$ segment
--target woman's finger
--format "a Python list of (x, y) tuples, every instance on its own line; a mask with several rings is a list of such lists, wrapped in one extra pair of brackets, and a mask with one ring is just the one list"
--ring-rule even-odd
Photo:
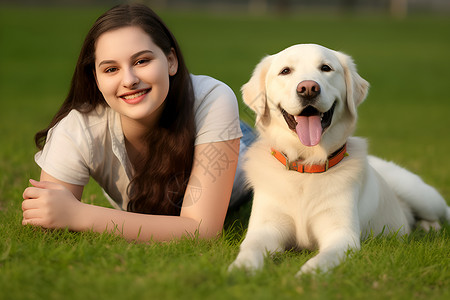
[(42, 220), (38, 218), (28, 219), (23, 218), (22, 223), (22, 225), (28, 225), (41, 226), (40, 222)]
[(37, 181), (33, 179), (30, 179), (29, 181), (34, 187), (44, 189), (64, 189), (64, 186), (58, 183), (49, 181)]
[(25, 199), (22, 203), (22, 209), (23, 211), (31, 209), (36, 209), (40, 207), (40, 201), (37, 199), (29, 198), (31, 199)]
[(35, 187), (27, 187), (24, 191), (22, 197), (23, 195), (23, 199), (33, 199), (37, 198), (41, 196), (43, 191), (44, 191), (43, 189)]
[(43, 195), (44, 191), (49, 190), (63, 190), (64, 186), (60, 184), (48, 181), (38, 181), (31, 179), (29, 181), (33, 186), (25, 189), (23, 195), (23, 199), (28, 199), (37, 198)]
[(38, 209), (28, 209), (23, 211), (23, 219), (29, 220), (32, 219), (37, 219), (41, 217), (41, 211)]

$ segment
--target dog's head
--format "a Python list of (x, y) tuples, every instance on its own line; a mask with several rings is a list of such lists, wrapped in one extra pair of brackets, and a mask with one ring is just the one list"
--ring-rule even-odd
[(242, 87), (243, 100), (256, 114), (256, 122), (262, 134), (267, 134), (276, 140), (278, 136), (283, 139), (283, 143), (287, 142), (287, 135), (292, 143), (297, 143), (296, 147), (305, 148), (321, 147), (330, 150), (342, 145), (353, 131), (356, 123), (357, 113), (356, 108), (366, 97), (369, 85), (357, 72), (355, 65), (350, 57), (340, 52), (334, 51), (318, 45), (310, 44), (300, 44), (288, 48), (274, 55), (265, 57), (256, 67), (249, 82)]

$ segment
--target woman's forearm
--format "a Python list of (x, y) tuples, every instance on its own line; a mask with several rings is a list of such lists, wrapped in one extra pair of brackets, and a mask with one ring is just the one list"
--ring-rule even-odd
[(148, 241), (152, 240), (157, 241), (167, 241), (179, 238), (183, 236), (193, 236), (198, 232), (199, 237), (207, 238), (216, 236), (219, 232), (202, 232), (201, 227), (201, 222), (195, 220), (191, 218), (176, 216), (168, 216), (141, 214), (123, 211), (81, 203), (79, 221), (70, 228), (76, 231), (86, 231), (90, 230), (101, 233), (105, 231), (122, 236), (128, 240)]
[[(122, 236), (128, 240), (151, 241), (167, 241), (185, 236), (198, 236), (202, 238), (209, 238), (216, 237), (222, 228), (225, 214), (213, 214), (214, 210), (207, 207), (191, 211), (187, 208), (182, 209), (181, 216), (171, 216), (140, 214), (82, 203), (75, 197), (71, 190), (59, 183), (48, 181), (40, 181), (30, 180), (32, 186), (25, 189), (22, 203), (23, 217), (22, 224), (39, 226), (50, 229), (67, 228), (74, 231), (92, 231), (101, 233), (106, 231)], [(197, 211), (207, 211), (202, 214)], [(209, 201), (213, 204), (218, 205), (213, 201)]]

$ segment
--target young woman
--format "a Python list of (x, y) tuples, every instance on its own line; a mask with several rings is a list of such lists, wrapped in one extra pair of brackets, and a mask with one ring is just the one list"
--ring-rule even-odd
[[(241, 133), (236, 97), (228, 86), (210, 77), (192, 75), (188, 72), (178, 45), (173, 35), (153, 11), (142, 5), (120, 5), (109, 10), (96, 21), (86, 37), (76, 66), (68, 96), (48, 127), (36, 134), (35, 141), (40, 150), (34, 158), (41, 169), (40, 181), (30, 180), (32, 187), (26, 188), (23, 194), (23, 223), (49, 228), (68, 228), (74, 231), (114, 232), (130, 240), (168, 240), (186, 235), (198, 235), (203, 238), (215, 237), (221, 231), (229, 203), (239, 155)], [(91, 176), (103, 189), (107, 197), (116, 209), (105, 208), (80, 202), (83, 189)]]

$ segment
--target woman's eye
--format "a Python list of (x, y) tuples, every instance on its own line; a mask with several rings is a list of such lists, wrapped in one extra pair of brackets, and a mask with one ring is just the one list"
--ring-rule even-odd
[(279, 74), (282, 75), (287, 75), (291, 73), (291, 69), (289, 67), (285, 67), (284, 70), (283, 68)]
[(325, 72), (329, 72), (333, 70), (332, 69), (329, 65), (325, 64), (321, 66), (321, 71)]
[(109, 67), (111, 68), (107, 68), (105, 71), (105, 73), (112, 73), (118, 70), (116, 69), (118, 68), (113, 67)]
[(135, 65), (140, 65), (146, 63), (150, 61), (149, 59), (140, 59), (136, 61)]

